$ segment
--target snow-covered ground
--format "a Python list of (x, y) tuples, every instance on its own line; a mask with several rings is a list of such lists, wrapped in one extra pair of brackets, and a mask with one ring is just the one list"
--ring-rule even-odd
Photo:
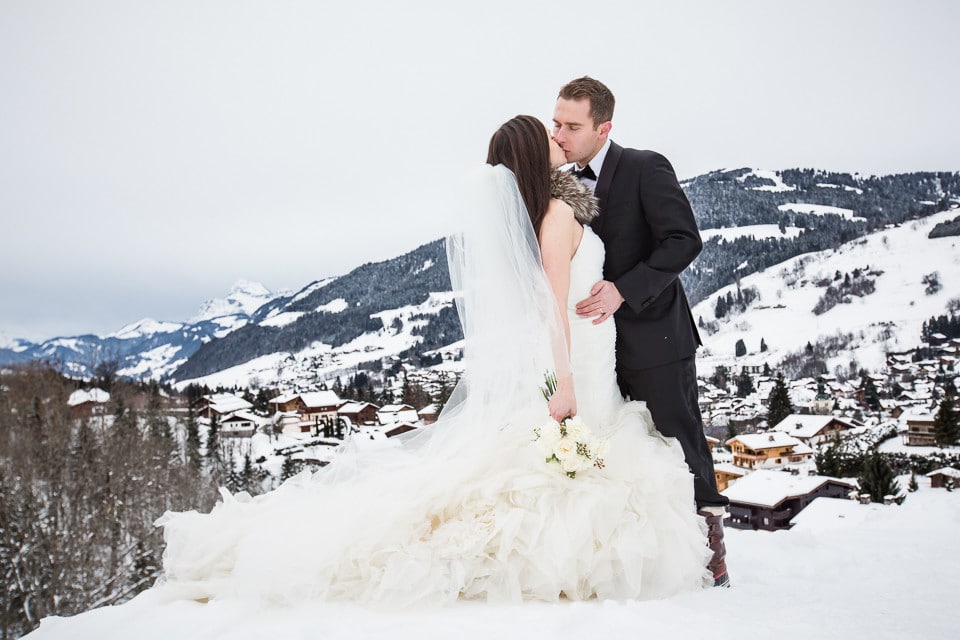
[(295, 608), (274, 608), (241, 601), (165, 602), (156, 591), (147, 591), (124, 605), (99, 609), (70, 618), (47, 618), (27, 639), (52, 640), (293, 639), (455, 639), (459, 640), (590, 638), (667, 638), (676, 640), (710, 638), (801, 640), (904, 639), (938, 640), (957, 637), (955, 600), (960, 588), (960, 547), (954, 543), (960, 522), (960, 491), (932, 490), (924, 477), (919, 492), (909, 494), (903, 506), (863, 505), (842, 499), (818, 499), (799, 515), (791, 531), (769, 532), (727, 530), (728, 561), (735, 586), (728, 590), (714, 589), (681, 595), (668, 600), (643, 602), (529, 603), (507, 606), (465, 601), (445, 608), (396, 611), (369, 610), (342, 604), (317, 603)]
[(810, 214), (815, 215), (837, 215), (845, 219), (864, 221), (865, 218), (856, 216), (853, 210), (831, 206), (805, 203), (788, 203), (778, 206), (779, 211), (785, 211)]

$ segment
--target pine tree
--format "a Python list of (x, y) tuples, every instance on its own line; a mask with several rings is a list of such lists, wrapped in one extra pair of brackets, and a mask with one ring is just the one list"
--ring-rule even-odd
[(917, 481), (915, 471), (911, 470), (910, 480), (908, 484), (908, 492), (915, 492), (919, 489), (919, 485)]
[(200, 451), (200, 443), (199, 430), (195, 412), (192, 406), (189, 406), (187, 416), (185, 446), (185, 455), (188, 464), (195, 469), (199, 469), (201, 460)]
[(724, 365), (718, 365), (710, 379), (710, 382), (719, 389), (726, 390), (729, 381), (730, 373), (729, 369)]
[(896, 500), (898, 504), (902, 503), (901, 489), (897, 481), (893, 470), (885, 458), (878, 451), (874, 451), (864, 459), (858, 479), (861, 494), (869, 494), (872, 502), (882, 503), (887, 495), (897, 496)]
[(240, 488), (244, 491), (253, 494), (253, 485), (255, 478), (255, 474), (253, 469), (251, 457), (249, 451), (244, 454), (243, 465), (240, 471)]
[(735, 345), (735, 356), (740, 357), (746, 355), (747, 349), (745, 343), (742, 339), (738, 339)]
[(768, 350), (768, 346), (764, 338), (761, 338), (760, 348), (760, 352), (765, 352)]
[(300, 464), (290, 456), (284, 458), (281, 470), (281, 480), (282, 482), (296, 475), (300, 469)]
[(821, 447), (816, 454), (815, 459), (816, 467), (818, 475), (834, 477), (842, 477), (841, 465), (836, 445), (828, 447)]
[(715, 317), (718, 319), (723, 318), (727, 314), (728, 308), (727, 302), (723, 296), (719, 296), (716, 301), (715, 308)]
[(960, 417), (957, 412), (955, 396), (950, 392), (941, 399), (938, 410), (934, 418), (934, 436), (938, 446), (945, 447), (954, 445), (960, 437)]
[(775, 384), (768, 397), (768, 413), (767, 424), (772, 427), (777, 424), (794, 412), (794, 408), (790, 399), (789, 392), (783, 376), (782, 372), (778, 372), (776, 378)]
[(879, 394), (871, 378), (864, 376), (862, 385), (864, 400), (864, 404), (870, 409), (874, 411), (880, 411), (880, 401)]
[(737, 379), (737, 388), (736, 395), (741, 398), (746, 398), (749, 394), (753, 393), (755, 389), (751, 376), (743, 369)]

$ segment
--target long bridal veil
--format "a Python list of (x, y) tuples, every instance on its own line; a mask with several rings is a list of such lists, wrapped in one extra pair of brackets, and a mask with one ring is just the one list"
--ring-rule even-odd
[[(344, 443), (330, 465), (314, 473), (304, 472), (269, 493), (254, 497), (222, 491), (223, 499), (210, 514), (168, 513), (160, 519), (167, 545), (164, 555), (165, 587), (173, 597), (207, 598), (226, 593), (268, 596), (278, 599), (335, 597), (338, 589), (379, 589), (370, 599), (403, 601), (415, 595), (402, 593), (409, 579), (397, 577), (395, 598), (383, 593), (390, 590), (391, 578), (375, 565), (377, 551), (407, 544), (398, 538), (439, 509), (459, 509), (465, 488), (475, 486), (474, 495), (483, 494), (491, 461), (502, 460), (506, 451), (515, 456), (532, 437), (532, 428), (549, 418), (540, 389), (545, 371), (567, 372), (569, 365), (558, 307), (543, 271), (537, 239), (512, 173), (505, 166), (483, 166), (473, 177), (461, 205), (463, 232), (448, 239), (448, 260), (465, 338), (464, 374), (437, 422), (375, 448), (357, 437)], [(402, 571), (439, 571), (442, 558), (419, 557)], [(309, 549), (309, 562), (293, 550)], [(394, 557), (390, 558), (390, 571), (401, 571)], [(335, 579), (317, 577), (329, 571)]]
[(502, 165), (484, 165), (469, 177), (461, 205), (462, 231), (447, 238), (448, 267), (465, 340), (464, 373), (436, 423), (396, 439), (398, 453), (389, 449), (379, 452), (347, 446), (328, 472), (318, 475), (319, 482), (353, 479), (373, 466), (380, 472), (396, 463), (411, 464), (405, 453), (425, 457), (476, 456), (480, 441), (496, 444), (496, 431), (519, 429), (529, 436), (534, 425), (549, 418), (541, 391), (547, 371), (562, 375), (571, 370), (559, 308), (543, 269), (538, 240), (512, 172)]

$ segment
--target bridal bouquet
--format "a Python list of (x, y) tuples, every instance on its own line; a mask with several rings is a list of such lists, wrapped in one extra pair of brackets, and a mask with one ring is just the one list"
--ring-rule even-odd
[[(579, 416), (565, 418), (559, 422), (552, 419), (540, 426), (534, 428), (534, 441), (539, 445), (545, 456), (546, 463), (556, 467), (570, 478), (575, 478), (577, 473), (592, 467), (603, 468), (606, 443), (590, 431)], [(546, 386), (541, 389), (545, 398), (549, 399), (556, 389), (556, 376), (548, 373), (545, 377)]]

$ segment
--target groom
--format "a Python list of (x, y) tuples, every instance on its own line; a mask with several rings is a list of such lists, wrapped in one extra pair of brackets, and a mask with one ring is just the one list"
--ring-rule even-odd
[(728, 500), (717, 491), (711, 453), (702, 430), (694, 356), (701, 343), (679, 276), (703, 248), (693, 212), (668, 160), (655, 152), (623, 148), (609, 140), (615, 99), (610, 90), (598, 80), (583, 76), (562, 87), (555, 107), (553, 137), (564, 151), (567, 161), (576, 165), (573, 172), (596, 193), (601, 214), (590, 224), (605, 245), (604, 279), (592, 287), (591, 296), (577, 304), (577, 313), (600, 323), (613, 316), (617, 330), (616, 360), (618, 381), (625, 396), (646, 402), (658, 430), (664, 435), (679, 440), (694, 478), (694, 491), (698, 511), (709, 523), (709, 544), (714, 553), (708, 566), (714, 577), (714, 586), (728, 586), (722, 519)]

